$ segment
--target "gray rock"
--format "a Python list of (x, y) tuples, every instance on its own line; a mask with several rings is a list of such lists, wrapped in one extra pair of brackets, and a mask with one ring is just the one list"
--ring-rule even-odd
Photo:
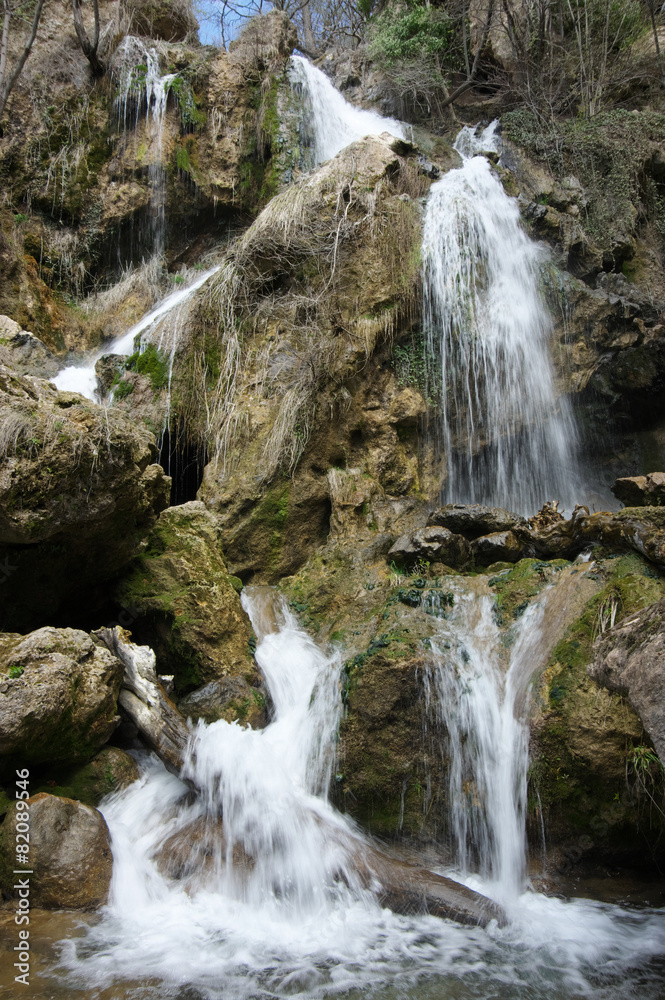
[[(51, 909), (71, 908), (88, 909), (99, 907), (107, 901), (112, 871), (112, 855), (108, 827), (102, 815), (95, 809), (70, 799), (40, 793), (26, 800), (29, 806), (30, 864), (29, 888), (31, 905)], [(16, 899), (14, 868), (17, 807), (12, 805), (0, 830), (0, 881), (5, 892)]]
[(600, 637), (594, 645), (594, 658), (588, 668), (588, 675), (599, 684), (626, 697), (639, 717), (655, 748), (661, 761), (665, 766), (665, 700), (662, 695), (665, 690), (665, 599), (630, 616)]
[(627, 507), (652, 506), (658, 506), (665, 505), (665, 472), (656, 472), (645, 476), (618, 478), (611, 488), (613, 494)]
[[(249, 708), (256, 704), (252, 696), (254, 691), (244, 678), (235, 676), (214, 681), (191, 693), (179, 701), (177, 707), (183, 717), (190, 718), (195, 722), (201, 720), (209, 724), (231, 715), (235, 716), (238, 705), (245, 705)], [(256, 727), (252, 720), (252, 728)]]
[(28, 635), (0, 634), (0, 756), (0, 769), (6, 770), (14, 765), (21, 767), (46, 762), (77, 762), (89, 760), (110, 737), (116, 725), (116, 704), (123, 673), (123, 665), (110, 651), (99, 646), (83, 631), (45, 627)]
[(482, 536), (470, 543), (471, 552), (476, 562), (482, 565), (490, 565), (495, 562), (502, 561), (514, 563), (525, 557), (533, 555), (533, 549), (529, 544), (522, 541), (511, 531), (501, 531)]
[(3, 315), (0, 319), (0, 363), (7, 365), (20, 374), (48, 378), (54, 377), (62, 365), (45, 344), (31, 333), (21, 329), (19, 325), (8, 317)]
[(427, 525), (437, 525), (448, 529), (452, 532), (463, 535), (469, 541), (491, 533), (508, 531), (517, 526), (526, 527), (526, 520), (518, 515), (502, 508), (479, 505), (448, 504), (430, 513)]
[(404, 535), (399, 538), (388, 552), (387, 559), (402, 563), (409, 563), (421, 559), (431, 562), (437, 561), (453, 567), (465, 564), (469, 560), (470, 554), (469, 542), (461, 535), (456, 534), (444, 527), (429, 526), (415, 532), (411, 535)]
[(125, 373), (126, 369), (127, 358), (123, 355), (107, 354), (98, 359), (95, 365), (95, 372), (98, 382), (99, 390), (102, 397), (108, 396), (110, 389), (117, 376), (121, 376)]

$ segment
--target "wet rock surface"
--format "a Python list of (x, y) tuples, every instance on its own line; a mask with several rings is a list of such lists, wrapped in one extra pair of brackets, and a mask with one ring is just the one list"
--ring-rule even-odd
[(177, 694), (181, 695), (205, 683), (232, 676), (243, 678), (247, 688), (259, 682), (250, 647), (252, 630), (239, 598), (240, 581), (229, 574), (222, 549), (222, 521), (199, 501), (192, 501), (163, 511), (149, 536), (145, 552), (140, 555), (117, 589), (117, 598), (132, 620), (132, 629), (137, 640), (152, 646), (157, 656), (160, 674), (174, 674)]
[(490, 507), (478, 504), (467, 505), (459, 504), (448, 504), (433, 511), (428, 518), (428, 525), (438, 525), (446, 528), (452, 532), (464, 536), (467, 540), (471, 541), (483, 535), (508, 531), (516, 526), (526, 527), (526, 519), (502, 508)]
[(29, 375), (47, 379), (56, 375), (60, 367), (60, 362), (47, 346), (30, 332), (21, 329), (18, 323), (6, 316), (0, 316), (0, 363), (9, 366), (22, 375)]
[[(112, 871), (112, 857), (109, 831), (103, 816), (95, 809), (69, 799), (41, 793), (27, 799), (30, 818), (30, 857), (32, 873), (29, 877), (30, 901), (32, 905), (50, 909), (92, 909), (101, 906), (107, 901)], [(0, 828), (0, 879), (3, 891), (14, 898), (18, 898), (18, 890), (12, 887), (17, 878), (13, 874), (15, 855), (17, 808), (13, 805)]]

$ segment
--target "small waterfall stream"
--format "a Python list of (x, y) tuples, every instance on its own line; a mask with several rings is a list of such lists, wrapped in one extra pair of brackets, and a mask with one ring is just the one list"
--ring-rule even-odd
[(151, 243), (150, 255), (162, 256), (165, 246), (166, 171), (163, 161), (163, 138), (165, 117), (170, 87), (177, 74), (160, 74), (160, 55), (154, 47), (146, 45), (142, 39), (127, 35), (120, 46), (116, 57), (118, 64), (115, 74), (119, 85), (115, 106), (125, 138), (129, 128), (136, 130), (140, 120), (141, 111), (145, 108), (146, 137), (146, 153), (150, 158), (148, 164), (148, 174), (150, 190)]
[(378, 135), (385, 132), (402, 139), (406, 138), (406, 127), (400, 122), (357, 107), (347, 102), (324, 73), (303, 57), (295, 55), (291, 57), (289, 74), (292, 85), (299, 90), (307, 112), (306, 131), (311, 131), (314, 163), (319, 164), (331, 158), (351, 143), (368, 135)]
[(557, 397), (548, 347), (551, 322), (540, 293), (540, 268), (544, 263), (544, 252), (522, 231), (517, 201), (509, 197), (483, 151), (497, 153), (499, 145), (495, 122), (478, 136), (469, 127), (462, 130), (454, 146), (464, 159), (462, 168), (451, 170), (432, 186), (427, 205), (423, 241), (424, 320), (427, 357), (434, 360), (434, 377), (442, 415), (435, 439), (448, 464), (444, 490), (445, 502), (495, 504), (530, 516), (546, 500), (559, 499), (570, 509), (580, 499), (577, 466), (577, 434), (570, 406), (565, 397)]
[[(137, 323), (115, 340), (98, 349), (84, 364), (64, 366), (52, 380), (59, 390), (79, 393), (92, 401), (97, 401), (97, 377), (95, 371), (95, 364), (103, 355), (114, 354), (128, 356), (135, 351), (135, 340), (140, 334), (156, 332), (159, 321), (179, 307), (210, 279), (220, 268), (216, 266), (204, 271), (190, 284), (173, 292), (141, 318)], [(170, 356), (169, 379), (169, 389), (174, 352), (177, 346), (178, 325), (176, 322), (168, 340), (168, 350)], [(163, 350), (167, 346), (163, 331), (158, 346)]]

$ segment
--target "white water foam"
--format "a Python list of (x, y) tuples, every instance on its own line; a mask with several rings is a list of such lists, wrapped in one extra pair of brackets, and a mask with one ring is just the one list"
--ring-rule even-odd
[[(97, 351), (84, 365), (70, 365), (65, 367), (51, 380), (59, 390), (77, 392), (94, 402), (97, 397), (97, 378), (95, 372), (95, 364), (103, 355), (114, 354), (129, 356), (135, 349), (135, 339), (143, 333), (149, 331), (158, 324), (159, 320), (182, 304), (220, 269), (216, 266), (203, 272), (191, 284), (172, 293), (159, 304), (147, 313), (135, 324), (118, 338)], [(175, 350), (175, 342), (170, 349)]]
[(292, 85), (299, 88), (308, 114), (307, 124), (311, 130), (313, 137), (314, 163), (319, 164), (331, 158), (351, 143), (369, 135), (379, 135), (386, 132), (398, 138), (406, 139), (406, 129), (403, 123), (354, 106), (346, 101), (324, 73), (303, 57), (295, 55), (290, 59), (289, 74)]
[(495, 123), (478, 136), (470, 128), (463, 129), (454, 145), (464, 160), (463, 166), (447, 173), (432, 186), (427, 205), (423, 242), (424, 276), (424, 324), (428, 359), (438, 359), (438, 372), (434, 373), (442, 414), (436, 437), (447, 464), (444, 498), (446, 502), (489, 503), (530, 515), (547, 500), (557, 498), (569, 509), (579, 501), (578, 437), (570, 405), (565, 397), (557, 397), (548, 343), (552, 325), (540, 291), (540, 269), (545, 261), (544, 251), (523, 233), (517, 201), (507, 195), (491, 163), (481, 152), (497, 152), (499, 143)]

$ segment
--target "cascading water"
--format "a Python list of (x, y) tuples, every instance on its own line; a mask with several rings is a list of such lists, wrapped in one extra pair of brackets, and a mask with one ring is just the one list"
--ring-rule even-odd
[[(95, 371), (96, 362), (104, 355), (113, 354), (129, 356), (135, 349), (135, 339), (142, 334), (154, 333), (160, 320), (179, 307), (213, 275), (220, 268), (216, 266), (203, 272), (190, 284), (173, 292), (118, 338), (95, 352), (84, 365), (67, 365), (52, 380), (59, 390), (79, 393), (94, 402), (97, 397), (97, 377)], [(177, 344), (179, 327), (177, 321), (170, 332), (168, 348), (170, 356), (169, 369), (169, 390), (174, 354)], [(163, 348), (167, 345), (162, 334), (158, 346)]]
[(528, 724), (529, 690), (533, 678), (545, 667), (550, 649), (564, 628), (566, 609), (592, 567), (576, 564), (562, 572), (555, 586), (548, 586), (540, 598), (532, 603), (511, 630), (508, 648), (502, 641), (502, 634), (494, 618), (493, 596), (484, 577), (468, 580), (458, 594), (455, 613), (450, 623), (443, 623), (440, 641), (433, 642), (434, 666), (427, 682), (436, 691), (436, 707), (440, 731), (446, 734), (445, 753), (449, 761), (448, 815), (456, 845), (457, 867), (465, 874), (477, 872), (493, 886), (491, 894), (507, 905), (518, 899), (524, 885), (526, 866), (525, 814), (526, 810), (529, 729)]
[[(85, 936), (64, 941), (56, 974), (70, 996), (79, 989), (90, 1000), (108, 988), (128, 999), (146, 996), (143, 983), (152, 982), (161, 1000), (282, 997), (401, 996), (415, 1000), (444, 996), (472, 1000), (492, 996), (518, 1000), (527, 992), (531, 1000), (621, 1000), (632, 965), (643, 970), (654, 956), (665, 952), (665, 931), (660, 913), (634, 912), (585, 900), (564, 901), (511, 889), (510, 926), (483, 931), (430, 917), (399, 917), (378, 906), (375, 897), (358, 885), (351, 861), (366, 839), (325, 801), (334, 758), (334, 738), (340, 711), (339, 656), (325, 656), (300, 629), (288, 610), (263, 587), (242, 597), (259, 638), (256, 654), (274, 705), (274, 719), (264, 731), (254, 731), (221, 721), (195, 728), (186, 775), (200, 791), (197, 796), (153, 759), (144, 762), (142, 778), (129, 788), (101, 804), (113, 838), (114, 870), (110, 900), (101, 920), (88, 927)], [(510, 659), (505, 705), (521, 705), (533, 667), (545, 654), (559, 615), (581, 575), (565, 571), (524, 623)], [(462, 687), (468, 687), (497, 653), (487, 616), (489, 596), (473, 591), (466, 596), (460, 580), (456, 616), (449, 624), (448, 639), (459, 633), (459, 653), (452, 653)], [(502, 870), (515, 866), (523, 842), (519, 818), (512, 824), (494, 823), (496, 838), (516, 834), (519, 846)], [(490, 736), (477, 742), (497, 757), (487, 771), (491, 782), (501, 765), (494, 741), (504, 722)], [(641, 996), (653, 1000), (660, 998), (658, 975), (652, 982), (641, 976)], [(500, 684), (488, 683), (487, 698), (501, 701)], [(516, 797), (506, 796), (506, 811), (513, 808)], [(501, 777), (495, 800), (508, 785)], [(477, 617), (486, 624), (476, 634)]]
[(385, 131), (398, 138), (406, 139), (406, 127), (400, 122), (351, 105), (333, 85), (325, 74), (304, 58), (294, 54), (290, 60), (289, 75), (292, 85), (299, 90), (307, 112), (306, 129), (312, 133), (314, 165), (319, 164), (331, 158), (351, 143), (368, 135), (379, 135)]
[(423, 242), (424, 319), (426, 351), (442, 414), (435, 438), (448, 466), (443, 490), (445, 502), (491, 503), (529, 515), (554, 497), (570, 509), (580, 498), (577, 465), (578, 438), (570, 406), (565, 397), (557, 397), (547, 343), (552, 324), (538, 288), (545, 255), (522, 231), (517, 202), (508, 196), (484, 152), (498, 152), (496, 122), (478, 136), (469, 128), (463, 129), (454, 145), (464, 160), (462, 168), (451, 170), (432, 186), (427, 205)]

